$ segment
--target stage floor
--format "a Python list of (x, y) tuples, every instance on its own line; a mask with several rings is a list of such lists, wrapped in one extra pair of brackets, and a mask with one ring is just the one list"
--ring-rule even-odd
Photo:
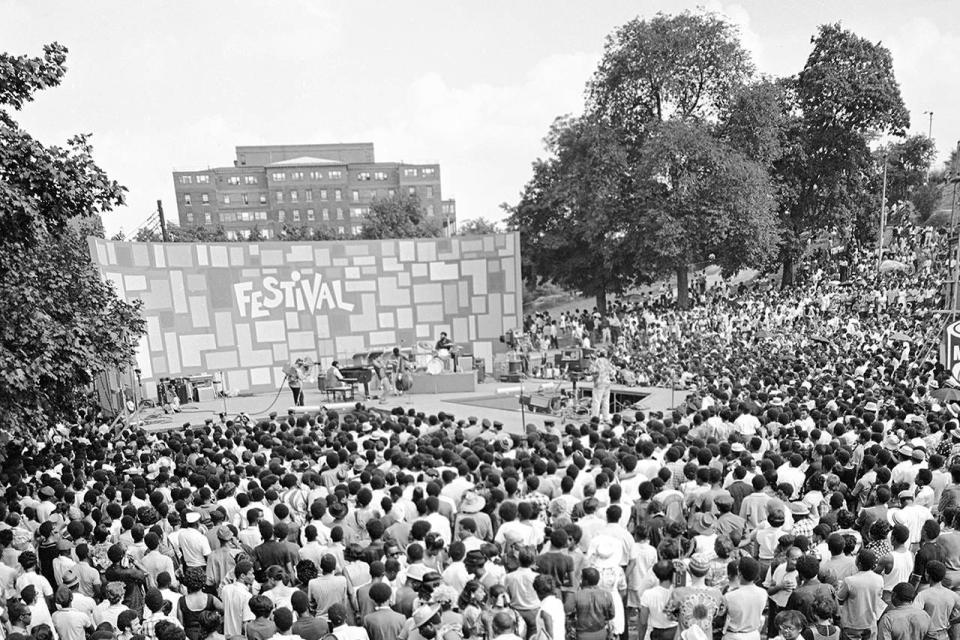
[[(377, 399), (364, 400), (360, 398), (350, 403), (360, 402), (374, 408), (391, 409), (399, 406), (406, 410), (412, 408), (430, 415), (442, 411), (459, 419), (474, 416), (502, 422), (506, 431), (513, 433), (524, 433), (524, 426), (519, 408), (520, 385), (491, 381), (477, 384), (477, 392), (470, 393), (409, 394), (391, 397), (387, 403), (381, 405)], [(243, 412), (254, 419), (267, 417), (272, 410), (284, 415), (293, 404), (290, 389), (284, 388), (277, 392), (191, 403), (183, 406), (183, 412), (176, 414), (165, 414), (157, 409), (142, 409), (140, 415), (146, 429), (150, 431), (163, 431), (181, 428), (186, 423), (202, 425), (207, 418), (218, 420), (222, 411), (231, 420)], [(644, 387), (636, 389), (646, 395), (641, 405), (645, 411), (667, 411), (683, 402), (686, 393), (669, 389)], [(315, 389), (304, 389), (306, 406), (327, 404), (326, 395)], [(554, 419), (550, 414), (525, 411), (526, 422), (542, 428), (545, 419)], [(542, 384), (551, 384), (548, 380), (526, 379), (523, 384), (524, 393), (534, 392)], [(570, 388), (570, 383), (563, 382), (564, 388)]]

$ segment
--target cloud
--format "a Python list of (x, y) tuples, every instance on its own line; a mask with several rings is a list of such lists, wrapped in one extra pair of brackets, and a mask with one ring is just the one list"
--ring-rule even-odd
[(737, 3), (725, 4), (719, 0), (709, 0), (704, 5), (704, 9), (724, 16), (738, 29), (742, 46), (750, 53), (754, 64), (758, 70), (763, 69), (765, 64), (764, 51), (761, 35), (752, 27), (750, 13), (746, 8)]

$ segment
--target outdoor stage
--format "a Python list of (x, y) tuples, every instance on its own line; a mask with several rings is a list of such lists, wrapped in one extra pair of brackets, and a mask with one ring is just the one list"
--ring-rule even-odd
[[(353, 407), (358, 401), (372, 408), (389, 410), (399, 406), (406, 410), (411, 408), (429, 415), (442, 411), (453, 415), (458, 419), (473, 416), (502, 422), (506, 431), (513, 433), (524, 433), (524, 424), (533, 424), (542, 429), (545, 420), (553, 420), (559, 423), (559, 418), (547, 413), (526, 410), (521, 414), (519, 398), (522, 387), (524, 395), (532, 394), (542, 385), (550, 386), (553, 381), (532, 379), (525, 380), (522, 385), (495, 382), (489, 381), (477, 384), (474, 393), (453, 392), (443, 393), (408, 393), (402, 396), (392, 396), (387, 403), (381, 405), (377, 399), (364, 400), (359, 394), (356, 400), (344, 402), (330, 402), (325, 393), (313, 388), (304, 388), (306, 407), (321, 405), (340, 407)], [(183, 424), (202, 425), (207, 418), (218, 420), (222, 411), (232, 420), (241, 413), (245, 413), (253, 420), (267, 417), (272, 410), (283, 416), (292, 406), (291, 391), (285, 387), (278, 392), (256, 394), (248, 396), (195, 402), (183, 406), (183, 412), (176, 414), (164, 414), (157, 409), (142, 409), (141, 414), (148, 431), (161, 431), (182, 428)], [(654, 387), (633, 387), (633, 392), (644, 395), (640, 405), (643, 411), (667, 411), (683, 402), (686, 392)], [(562, 387), (569, 390), (572, 386), (570, 382), (562, 382)]]

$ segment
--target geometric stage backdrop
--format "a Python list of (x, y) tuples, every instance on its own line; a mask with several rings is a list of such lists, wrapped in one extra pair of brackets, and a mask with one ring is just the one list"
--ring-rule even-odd
[(348, 360), (355, 352), (436, 341), (441, 331), (492, 366), (493, 353), (504, 349), (498, 338), (508, 330), (519, 326), (522, 312), (519, 233), (427, 239), (192, 244), (115, 242), (92, 237), (88, 241), (93, 261), (125, 300), (142, 299), (147, 328), (137, 356), (144, 383), (160, 378), (224, 371), (227, 389), (259, 391), (277, 388), (284, 378), (280, 368), (297, 357), (310, 356), (326, 368), (332, 359)]

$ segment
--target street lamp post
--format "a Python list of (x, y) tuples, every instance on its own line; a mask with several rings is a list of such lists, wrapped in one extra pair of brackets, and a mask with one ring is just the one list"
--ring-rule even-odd
[(932, 123), (934, 112), (932, 111), (925, 111), (923, 115), (928, 115), (929, 120), (928, 123), (928, 138), (932, 139)]

